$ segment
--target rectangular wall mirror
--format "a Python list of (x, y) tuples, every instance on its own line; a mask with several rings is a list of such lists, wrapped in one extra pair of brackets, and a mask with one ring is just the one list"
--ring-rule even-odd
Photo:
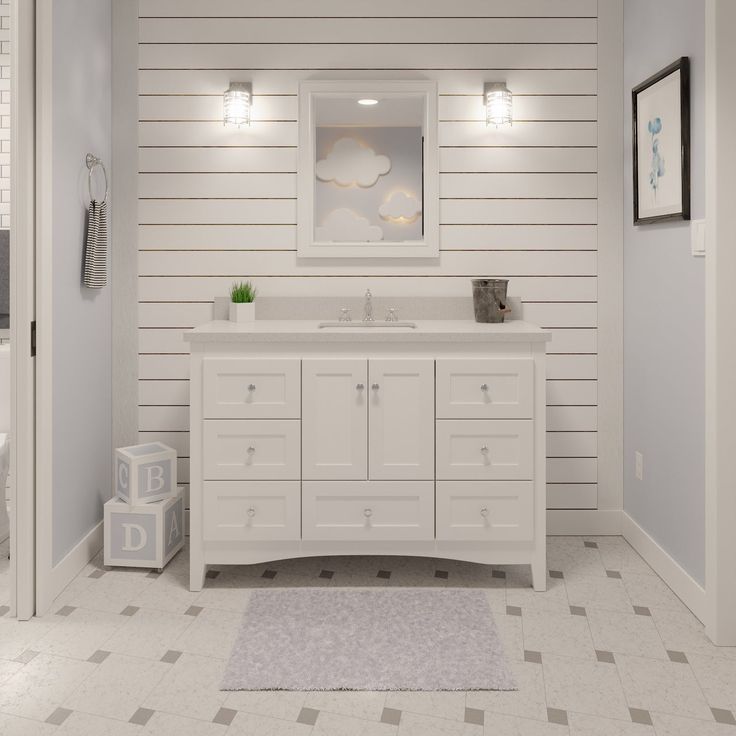
[(358, 257), (432, 258), (439, 255), (438, 147), (437, 142), (437, 90), (435, 81), (342, 81), (309, 81), (301, 83), (299, 96), (298, 204), (298, 256), (303, 257), (332, 258)]

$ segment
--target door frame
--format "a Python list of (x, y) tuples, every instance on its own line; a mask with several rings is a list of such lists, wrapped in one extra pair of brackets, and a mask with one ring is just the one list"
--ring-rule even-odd
[(736, 333), (733, 329), (733, 316), (736, 312), (736, 294), (732, 282), (736, 267), (736, 229), (731, 211), (736, 194), (736, 185), (730, 173), (736, 165), (736, 153), (730, 143), (736, 111), (736, 91), (728, 71), (736, 67), (736, 54), (731, 33), (736, 23), (736, 6), (732, 0), (706, 0), (706, 249), (705, 266), (706, 452), (705, 494), (706, 632), (716, 645), (736, 646), (736, 536), (733, 531), (736, 520), (736, 495), (733, 488), (736, 475), (736, 385)]
[(32, 325), (35, 319), (35, 230), (36, 224), (35, 191), (36, 182), (35, 129), (36, 84), (35, 75), (35, 3), (12, 0), (11, 5), (11, 209), (11, 293), (10, 297), (11, 375), (11, 490), (12, 500), (10, 518), (11, 580), (11, 614), (22, 620), (30, 619), (35, 611), (35, 361), (32, 343)]

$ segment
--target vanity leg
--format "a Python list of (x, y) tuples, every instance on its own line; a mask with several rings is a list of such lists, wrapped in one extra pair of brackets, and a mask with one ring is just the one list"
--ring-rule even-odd
[(531, 563), (532, 583), (534, 591), (539, 592), (545, 592), (547, 588), (546, 559), (546, 555), (542, 554), (543, 555), (536, 555)]
[(202, 554), (197, 554), (193, 548), (190, 553), (190, 592), (198, 592), (203, 589), (207, 567), (202, 558)]

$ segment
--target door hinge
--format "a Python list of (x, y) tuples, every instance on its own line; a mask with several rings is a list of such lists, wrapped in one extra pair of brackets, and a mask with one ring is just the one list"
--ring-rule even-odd
[(31, 322), (30, 328), (31, 326), (30, 337), (30, 345), (31, 357), (36, 357), (36, 322), (35, 320)]

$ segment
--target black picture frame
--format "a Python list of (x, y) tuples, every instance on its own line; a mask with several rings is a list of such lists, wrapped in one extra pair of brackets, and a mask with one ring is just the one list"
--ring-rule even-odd
[[(633, 171), (633, 220), (635, 225), (640, 225), (673, 220), (690, 220), (691, 215), (690, 210), (690, 66), (688, 57), (682, 57), (656, 73), (632, 89), (632, 125)], [(638, 95), (678, 71), (680, 72), (681, 167), (681, 210), (677, 212), (652, 216), (640, 216), (639, 180), (638, 104)]]

